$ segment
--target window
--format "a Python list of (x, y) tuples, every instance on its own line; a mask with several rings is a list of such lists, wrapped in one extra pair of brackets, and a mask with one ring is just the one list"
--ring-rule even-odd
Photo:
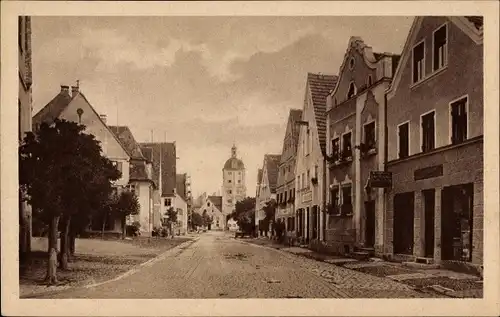
[(351, 186), (346, 186), (342, 188), (342, 203), (341, 210), (340, 210), (342, 214), (351, 214), (352, 212), (352, 201)]
[(422, 147), (421, 145), (422, 152), (427, 152), (433, 150), (435, 147), (435, 112), (433, 111), (427, 114), (426, 114), (421, 117), (422, 133)]
[(349, 69), (351, 70), (353, 69), (355, 65), (355, 61), (354, 57), (351, 57), (351, 58), (349, 62)]
[(335, 207), (339, 206), (340, 198), (340, 193), (339, 188), (337, 185), (330, 190), (330, 202), (333, 207)]
[(210, 207), (210, 202), (207, 202), (207, 206)]
[(375, 146), (376, 139), (375, 136), (375, 123), (374, 121), (369, 123), (364, 126), (364, 142), (368, 147), (368, 149), (373, 149)]
[(461, 99), (452, 103), (451, 104), (451, 140), (452, 144), (458, 144), (464, 142), (467, 138), (467, 132), (468, 134), (467, 127), (468, 124), (467, 119), (467, 101), (468, 103), (467, 96)]
[(283, 202), (286, 202), (287, 200), (287, 191), (284, 192), (284, 197)]
[(242, 183), (241, 182), (241, 180), (238, 180), (238, 184)]
[(290, 190), (289, 193), (289, 199), (292, 200), (293, 198), (293, 190)]
[(347, 99), (349, 99), (355, 95), (356, 93), (356, 88), (353, 81), (349, 85), (349, 89), (347, 95)]
[(415, 83), (423, 79), (424, 75), (424, 62), (425, 46), (424, 42), (420, 42), (422, 43), (416, 45), (413, 49), (413, 83)]
[(332, 140), (332, 156), (335, 160), (339, 158), (340, 146), (340, 140), (338, 137)]
[(404, 158), (409, 156), (409, 121), (398, 126), (398, 150), (399, 148), (398, 158)]
[(228, 193), (231, 194), (232, 194), (232, 190), (229, 190)]
[(115, 168), (121, 173), (122, 173), (122, 162), (113, 161), (112, 163)]
[(370, 75), (368, 75), (367, 80), (367, 87), (370, 87), (372, 84), (372, 76)]
[(166, 198), (164, 201), (164, 206), (168, 206), (167, 207), (172, 205), (172, 201), (171, 198)]
[(309, 183), (311, 179), (310, 176), (310, 171), (308, 168), (307, 173), (307, 187), (309, 187)]
[(351, 134), (351, 132), (344, 134), (342, 138), (342, 155), (340, 155), (344, 158), (347, 158), (352, 156)]
[(232, 179), (231, 181), (229, 178), (228, 183), (232, 183)]
[(301, 183), (300, 175), (298, 175), (297, 178), (297, 185), (298, 189), (302, 188), (300, 187)]
[(302, 174), (302, 181), (301, 188), (305, 188), (305, 176), (303, 172)]
[(433, 70), (435, 71), (447, 65), (447, 26), (443, 24), (443, 26), (436, 30), (433, 34)]
[(318, 167), (316, 164), (314, 172), (314, 177), (317, 178), (318, 178)]

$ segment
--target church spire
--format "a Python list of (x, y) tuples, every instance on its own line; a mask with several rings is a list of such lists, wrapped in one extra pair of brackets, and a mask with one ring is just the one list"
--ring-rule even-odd
[(237, 154), (237, 149), (235, 144), (233, 142), (233, 145), (231, 149), (231, 157), (236, 158)]

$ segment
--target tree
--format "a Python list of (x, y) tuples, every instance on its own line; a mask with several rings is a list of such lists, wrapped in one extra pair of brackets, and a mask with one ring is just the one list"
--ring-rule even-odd
[(213, 216), (209, 214), (206, 210), (204, 210), (202, 215), (203, 221), (203, 225), (208, 227), (209, 231), (210, 230), (212, 222), (213, 222)]
[(264, 221), (263, 222), (266, 229), (267, 232), (268, 230), (269, 224), (271, 221), (274, 222), (275, 218), (276, 207), (277, 205), (276, 201), (274, 199), (270, 199), (272, 200), (267, 201), (263, 209), (265, 213)]
[(248, 232), (253, 231), (253, 227), (255, 220), (255, 207), (256, 199), (252, 197), (249, 197), (237, 202), (235, 206), (235, 209), (231, 215), (232, 218), (235, 219), (238, 225), (243, 231)]
[(196, 212), (193, 212), (192, 217), (192, 222), (193, 226), (200, 227), (204, 225), (203, 216)]
[[(116, 215), (120, 218), (122, 226), (122, 238), (124, 239), (126, 235), (126, 220), (129, 215), (135, 215), (139, 214), (140, 206), (137, 195), (133, 191), (126, 190), (117, 195), (111, 199), (111, 207), (110, 212), (112, 215)], [(105, 224), (103, 221), (103, 229)]]
[(165, 214), (166, 218), (166, 219), (165, 223), (172, 237), (174, 236), (173, 226), (177, 221), (177, 211), (172, 207), (170, 207)]
[(122, 175), (108, 159), (102, 156), (100, 144), (93, 135), (84, 133), (85, 126), (63, 120), (56, 119), (53, 125), (43, 123), (36, 133), (28, 132), (20, 147), (19, 152), (19, 173), (20, 185), (27, 194), (29, 202), (49, 228), (48, 262), (46, 280), (50, 284), (57, 283), (57, 266), (58, 258), (57, 253), (58, 229), (61, 224), (61, 250), (59, 259), (62, 269), (67, 268), (68, 240), (72, 216), (77, 215), (81, 216), (88, 212), (84, 207), (95, 204), (101, 197), (99, 190), (111, 190), (111, 181), (118, 179)]

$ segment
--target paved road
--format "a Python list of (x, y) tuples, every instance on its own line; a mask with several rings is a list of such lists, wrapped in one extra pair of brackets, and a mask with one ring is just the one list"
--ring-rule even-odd
[(49, 295), (43, 298), (182, 298), (282, 298), (289, 297), (312, 298), (377, 297), (368, 295), (385, 293), (391, 297), (412, 297), (416, 295), (401, 284), (369, 276), (365, 274), (344, 269), (285, 253), (281, 251), (246, 243), (221, 232), (207, 232), (200, 236), (199, 240), (187, 247), (170, 253), (163, 259), (156, 262), (149, 266), (142, 267), (135, 273), (122, 279), (91, 288), (70, 290), (57, 294)]

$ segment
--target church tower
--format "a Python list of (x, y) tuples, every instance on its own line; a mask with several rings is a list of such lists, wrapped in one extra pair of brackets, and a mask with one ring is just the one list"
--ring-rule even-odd
[(223, 199), (222, 211), (225, 216), (233, 212), (237, 201), (243, 200), (246, 196), (246, 175), (244, 163), (237, 156), (237, 150), (236, 145), (233, 145), (231, 149), (231, 156), (225, 163), (223, 169), (222, 199)]

